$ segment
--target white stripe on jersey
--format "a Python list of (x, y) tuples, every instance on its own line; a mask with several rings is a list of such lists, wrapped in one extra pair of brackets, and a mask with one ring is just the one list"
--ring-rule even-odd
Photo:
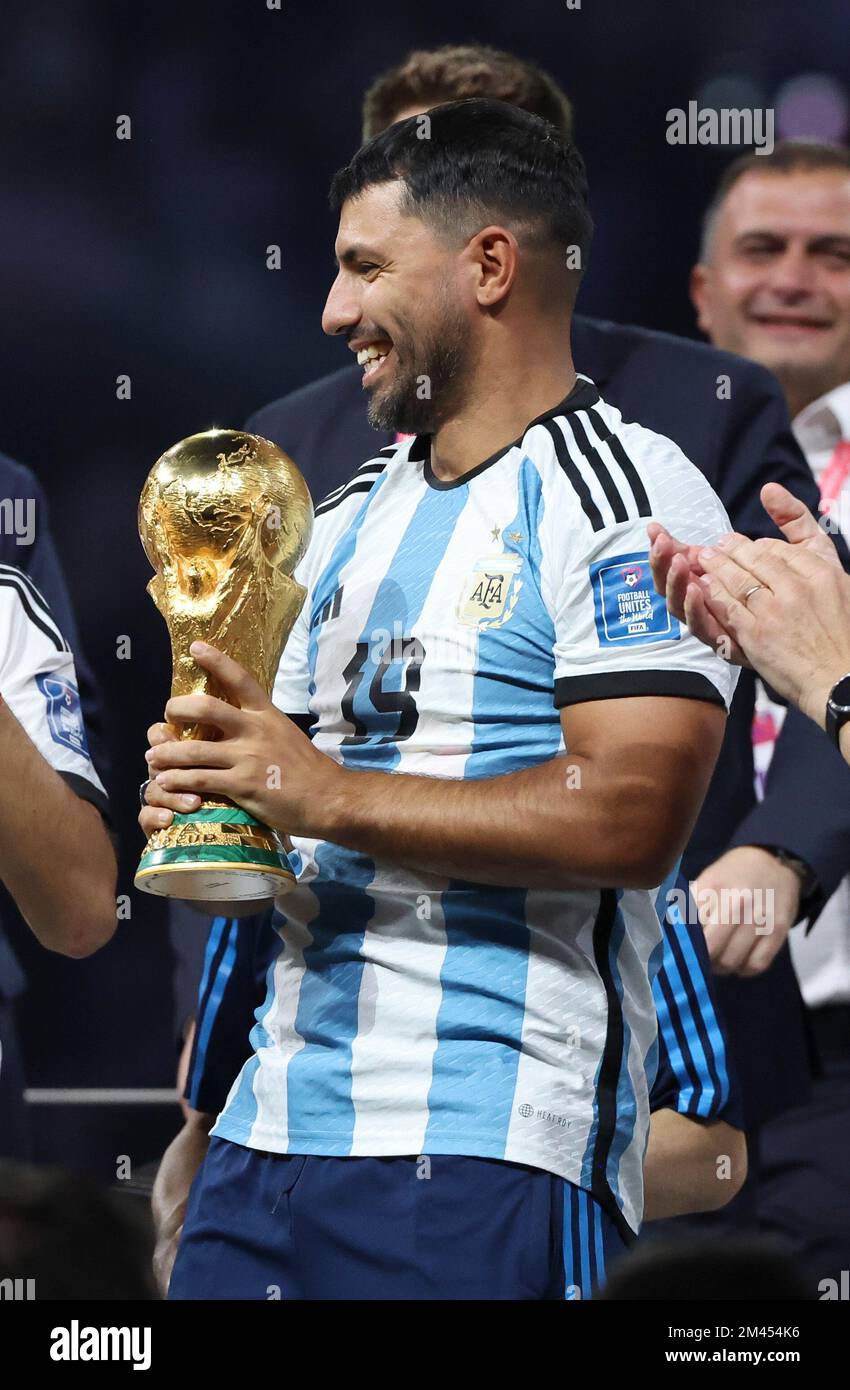
[[(270, 968), (274, 989), (271, 1004), (250, 1036), (253, 1046), (273, 1045), (277, 1048), (278, 1064), (274, 1071), (261, 1065), (253, 1073), (253, 1093), (258, 1114), (269, 1116), (268, 1124), (271, 1132), (278, 1136), (287, 1134), (289, 1129), (286, 1077), (289, 1061), (304, 1047), (304, 1039), (297, 1032), (295, 1026), (300, 990), (305, 971), (304, 951), (312, 939), (306, 926), (292, 923), (286, 933), (284, 949)], [(241, 1078), (237, 1078), (231, 1097), (238, 1091)]]
[[(586, 894), (573, 894), (576, 910), (583, 915), (574, 940), (565, 940), (551, 916), (546, 894), (530, 893), (526, 919), (536, 942), (530, 951), (521, 1051), (507, 1147), (514, 1161), (539, 1164), (541, 1152), (558, 1168), (561, 1153), (569, 1152), (572, 1166), (580, 1171), (592, 1119), (587, 1107), (581, 1123), (576, 1122), (576, 1099), (593, 1093), (607, 1026), (607, 1012), (599, 975), (593, 963), (593, 932), (596, 916)], [(534, 1113), (525, 1114), (526, 1104)]]
[[(420, 1154), (425, 1144), (433, 1059), (437, 1044), (437, 1021), (442, 999), (440, 978), (448, 947), (440, 897), (446, 881), (435, 879), (433, 887), (425, 888), (424, 875), (420, 893), (398, 897), (380, 883), (390, 876), (378, 868), (374, 885), (377, 907), (364, 935), (361, 950), (365, 963), (358, 999), (358, 1030), (352, 1046), (351, 1073), (355, 1117), (351, 1153), (367, 1155), (400, 1142), (409, 1153)], [(386, 1066), (386, 1039), (390, 1035), (397, 1037), (391, 1080)], [(399, 932), (399, 921), (412, 914), (417, 922), (417, 934)], [(407, 1128), (400, 1127), (400, 1116), (407, 1116)]]

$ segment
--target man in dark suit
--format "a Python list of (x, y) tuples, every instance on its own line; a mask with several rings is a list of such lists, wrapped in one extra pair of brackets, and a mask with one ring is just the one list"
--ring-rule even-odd
[[(755, 681), (746, 671), (740, 680), (721, 756), (682, 869), (692, 882), (710, 868), (712, 884), (725, 883), (731, 891), (771, 890), (776, 907), (772, 930), (763, 935), (751, 928), (737, 974), (723, 973), (719, 983), (741, 1075), (748, 1129), (752, 1136), (769, 1117), (804, 1100), (809, 1093), (810, 1058), (801, 999), (785, 942), (789, 929), (804, 915), (812, 920), (845, 872), (850, 848), (850, 787), (842, 762), (814, 726), (790, 710), (773, 759), (765, 800), (756, 804), (751, 733)], [(774, 534), (758, 499), (764, 482), (779, 480), (816, 510), (819, 496), (792, 436), (782, 395), (770, 373), (736, 356), (667, 335), (576, 316), (573, 328), (573, 360), (625, 416), (673, 439), (704, 473), (723, 501), (735, 529), (753, 536)], [(531, 65), (488, 49), (464, 47), (417, 53), (373, 83), (364, 104), (366, 138), (399, 119), (459, 97), (484, 95), (512, 101), (570, 131), (570, 104), (550, 78)], [(369, 427), (358, 366), (348, 366), (261, 409), (249, 419), (247, 428), (276, 442), (295, 458), (317, 500), (349, 478), (364, 461), (395, 440)], [(751, 1197), (744, 1193), (727, 1211), (749, 1213)]]

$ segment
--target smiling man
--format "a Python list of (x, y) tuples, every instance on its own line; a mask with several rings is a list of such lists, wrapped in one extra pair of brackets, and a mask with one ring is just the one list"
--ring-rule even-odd
[[(655, 898), (684, 849), (716, 761), (735, 673), (671, 619), (651, 588), (645, 525), (697, 528), (706, 541), (727, 529), (727, 518), (704, 478), (669, 440), (623, 420), (571, 363), (568, 326), (592, 232), (580, 155), (541, 119), (495, 101), (456, 102), (398, 124), (363, 147), (333, 181), (339, 267), (322, 323), (360, 355), (373, 419), (415, 437), (381, 452), (317, 507), (314, 539), (298, 573), (309, 594), (280, 666), (273, 705), (241, 670), (213, 649), (194, 649), (233, 703), (187, 697), (168, 702), (168, 723), (203, 721), (222, 735), (216, 742), (178, 742), (152, 730), (146, 833), (205, 793), (225, 794), (294, 838), (298, 887), (277, 902), (280, 950), (252, 1039), (255, 1051), (233, 1086), (191, 1196), (169, 1294), (177, 1298), (558, 1298), (588, 1295), (639, 1225), (657, 1017), (650, 984), (662, 952)], [(311, 723), (312, 742), (293, 720)]]
[[(782, 386), (796, 436), (821, 492), (821, 509), (832, 511), (834, 528), (850, 536), (850, 152), (814, 142), (781, 142), (770, 155), (744, 155), (726, 169), (705, 216), (699, 261), (691, 273), (691, 293), (700, 327), (716, 348), (741, 354), (773, 372)], [(707, 923), (713, 960), (722, 968), (743, 973), (766, 969), (799, 919), (812, 915), (813, 892), (834, 826), (813, 824), (807, 845), (785, 826), (788, 816), (770, 783), (783, 761), (781, 734), (787, 711), (758, 688), (753, 729), (756, 782), (766, 797), (757, 827), (765, 838), (739, 842), (737, 852), (742, 880), (771, 889), (774, 905), (772, 933), (760, 936), (751, 926)], [(807, 1004), (835, 1002), (837, 983), (841, 1002), (850, 1001), (850, 882), (843, 880), (818, 918), (816, 931), (790, 935), (791, 951)], [(801, 761), (794, 784), (785, 783), (785, 797), (804, 807), (815, 789)], [(718, 885), (717, 864), (701, 874), (696, 890)], [(832, 796), (845, 797), (840, 780)]]
[[(792, 419), (840, 386), (850, 393), (850, 152), (842, 148), (803, 142), (784, 142), (768, 157), (746, 156), (732, 164), (721, 182), (705, 220), (700, 262), (692, 270), (691, 289), (700, 327), (716, 346), (739, 353), (771, 369), (781, 382)], [(828, 401), (844, 427), (838, 437), (850, 435), (850, 406)]]

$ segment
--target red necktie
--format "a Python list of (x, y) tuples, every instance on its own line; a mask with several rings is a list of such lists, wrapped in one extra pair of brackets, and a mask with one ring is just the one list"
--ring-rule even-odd
[(841, 441), (836, 447), (820, 481), (821, 499), (819, 509), (823, 515), (829, 512), (850, 474), (850, 441)]

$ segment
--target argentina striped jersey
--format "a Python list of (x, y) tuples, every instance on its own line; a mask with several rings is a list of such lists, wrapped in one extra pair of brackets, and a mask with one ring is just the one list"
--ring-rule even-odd
[[(709, 484), (671, 442), (623, 420), (581, 377), (570, 397), (528, 425), (521, 438), (452, 483), (434, 477), (425, 435), (384, 451), (317, 507), (313, 541), (297, 575), (309, 593), (282, 660), (273, 698), (286, 713), (311, 715), (315, 745), (348, 767), (454, 778), (487, 778), (542, 763), (565, 751), (558, 710), (573, 702), (647, 694), (730, 703), (736, 673), (677, 625), (651, 587), (646, 526), (652, 518), (696, 542), (709, 542), (730, 526)], [(444, 1153), (505, 1159), (547, 1169), (588, 1190), (629, 1230), (640, 1223), (648, 1105), (647, 1060), (655, 1051), (656, 1017), (651, 984), (662, 953), (653, 892), (611, 889), (563, 891), (492, 887), (406, 870), (329, 843), (297, 839), (297, 888), (277, 901), (282, 943), (251, 1038), (255, 1055), (245, 1064), (212, 1133), (262, 1150), (345, 1156)], [(623, 806), (623, 817), (651, 816), (651, 806)]]

